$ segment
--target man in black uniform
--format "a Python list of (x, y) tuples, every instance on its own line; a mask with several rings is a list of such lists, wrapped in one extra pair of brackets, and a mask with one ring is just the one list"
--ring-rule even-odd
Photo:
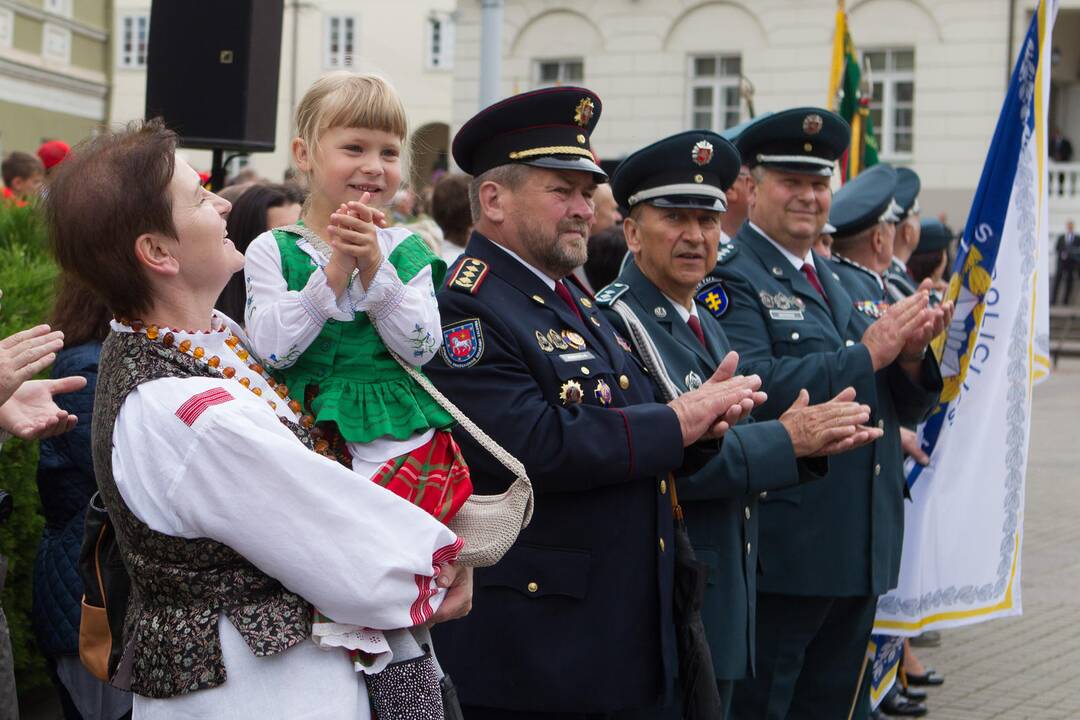
[[(719, 321), (728, 303), (721, 282), (708, 276), (715, 265), (721, 236), (721, 215), (725, 210), (725, 192), (740, 168), (739, 154), (726, 139), (709, 131), (689, 131), (670, 136), (630, 155), (617, 169), (611, 182), (617, 199), (631, 214), (623, 223), (633, 257), (616, 281), (598, 294), (596, 300), (652, 370), (653, 380), (670, 398), (698, 387), (722, 362), (732, 362), (731, 347)], [(735, 681), (753, 673), (757, 554), (758, 495), (823, 476), (828, 464), (818, 456), (844, 451), (881, 437), (881, 430), (857, 427), (869, 419), (869, 408), (850, 401), (855, 392), (847, 388), (832, 402), (809, 406), (802, 396), (776, 420), (755, 423), (748, 419), (727, 432), (718, 453), (696, 472), (677, 473), (678, 494), (698, 559), (710, 568), (702, 612), (719, 691), (726, 709)]]
[[(438, 297), (445, 335), (441, 357), (424, 368), (436, 385), (526, 466), (536, 491), (534, 518), (500, 564), (476, 571), (473, 611), (467, 618), (435, 628), (439, 659), (455, 679), (467, 718), (650, 718), (670, 704), (676, 662), (672, 602), (672, 509), (665, 477), (684, 463), (684, 448), (704, 437), (714, 439), (762, 400), (759, 378), (712, 376), (697, 390), (666, 404), (654, 402), (654, 388), (626, 342), (569, 274), (584, 262), (593, 191), (606, 177), (594, 161), (588, 139), (601, 113), (600, 98), (583, 88), (561, 87), (521, 94), (486, 108), (462, 127), (452, 144), (455, 161), (475, 178), (469, 189), (476, 229)], [(477, 494), (502, 492), (510, 481), (505, 470), (465, 435), (455, 431), (469, 464)]]
[[(876, 320), (861, 312), (829, 266), (810, 250), (830, 213), (830, 170), (848, 144), (849, 128), (839, 116), (820, 108), (798, 108), (776, 113), (744, 130), (736, 144), (755, 179), (749, 219), (732, 243), (738, 251), (718, 260), (716, 271), (731, 302), (722, 323), (746, 371), (760, 373), (770, 397), (754, 414), (759, 420), (779, 416), (805, 387), (812, 403), (827, 400), (846, 386), (855, 386), (859, 400), (872, 406), (872, 421), (885, 435), (873, 444), (830, 458), (828, 478), (767, 494), (760, 507), (761, 574), (758, 580), (756, 677), (736, 684), (732, 715), (741, 718), (847, 718), (857, 689), (878, 596), (897, 583), (902, 535), (903, 485), (898, 428), (901, 421), (915, 421), (932, 407), (942, 383), (936, 361), (924, 352), (928, 341), (945, 327), (944, 312), (928, 308), (927, 292), (918, 292)], [(857, 716), (864, 717), (869, 707), (864, 702)]]

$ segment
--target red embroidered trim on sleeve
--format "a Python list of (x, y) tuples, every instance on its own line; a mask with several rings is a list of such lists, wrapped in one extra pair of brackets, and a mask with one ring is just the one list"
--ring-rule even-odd
[(228, 391), (221, 387), (208, 390), (197, 394), (188, 399), (175, 413), (178, 418), (187, 425), (191, 426), (205, 410), (211, 406), (225, 403), (235, 399)]
[(459, 556), (465, 541), (459, 537), (452, 543), (437, 550), (432, 557), (433, 574), (429, 576), (417, 574), (415, 580), (419, 595), (410, 608), (410, 616), (413, 626), (420, 625), (429, 620), (433, 612), (430, 601), (440, 590), (434, 583), (441, 572), (441, 566), (451, 562)]

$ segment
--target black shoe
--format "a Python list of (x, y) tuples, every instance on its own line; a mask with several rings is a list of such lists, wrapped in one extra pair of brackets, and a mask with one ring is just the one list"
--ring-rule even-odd
[(908, 673), (906, 675), (909, 686), (939, 686), (944, 684), (945, 680), (944, 676), (939, 674), (932, 668), (927, 668), (925, 674), (919, 675)]
[(914, 637), (910, 638), (910, 644), (914, 647), (938, 647), (941, 643), (941, 636), (940, 632), (931, 630)]
[(901, 686), (900, 691), (904, 696), (913, 701), (920, 702), (925, 701), (928, 696), (927, 692), (910, 687), (905, 688)]
[(925, 716), (928, 712), (927, 706), (922, 703), (908, 700), (895, 685), (887, 694), (879, 706), (879, 710), (888, 716), (915, 717), (920, 717)]

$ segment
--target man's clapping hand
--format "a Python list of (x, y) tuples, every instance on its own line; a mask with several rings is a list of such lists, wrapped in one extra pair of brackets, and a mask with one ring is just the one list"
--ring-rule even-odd
[(780, 416), (779, 420), (790, 436), (796, 457), (812, 457), (842, 453), (874, 441), (882, 436), (882, 430), (864, 426), (870, 419), (870, 407), (854, 402), (856, 394), (854, 388), (847, 387), (829, 401), (815, 405), (809, 405), (809, 393), (803, 389), (791, 407)]
[(701, 439), (715, 439), (721, 437), (726, 431), (767, 399), (766, 393), (759, 391), (761, 381), (758, 375), (745, 376), (734, 375), (738, 362), (738, 354), (730, 351), (712, 376), (698, 389), (685, 393), (668, 403), (678, 417), (682, 431), (684, 446), (688, 446)]

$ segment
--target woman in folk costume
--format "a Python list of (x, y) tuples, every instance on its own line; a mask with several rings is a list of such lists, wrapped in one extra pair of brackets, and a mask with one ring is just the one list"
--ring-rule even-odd
[[(443, 522), (448, 522), (472, 491), (468, 470), (449, 431), (451, 417), (400, 366), (394, 354), (417, 368), (433, 357), (442, 343), (435, 291), (447, 268), (419, 237), (406, 229), (388, 227), (384, 210), (400, 186), (406, 122), (403, 104), (389, 83), (375, 76), (341, 72), (322, 77), (308, 91), (297, 108), (293, 160), (307, 178), (310, 193), (297, 225), (274, 229), (254, 239), (246, 254), (247, 291), (246, 326), (255, 351), (312, 415), (330, 450), (357, 473), (410, 500)], [(344, 626), (323, 607), (329, 618), (319, 617), (314, 631), (322, 644), (352, 648), (358, 669), (373, 675), (387, 665), (430, 653), (431, 642), (426, 630), (387, 634)]]
[(216, 297), (244, 261), (225, 233), (229, 204), (203, 188), (195, 171), (175, 153), (176, 138), (157, 121), (120, 132), (98, 135), (77, 148), (53, 177), (47, 205), (52, 242), (59, 264), (101, 296), (116, 316), (100, 355), (92, 441), (95, 472), (132, 585), (124, 633), (125, 658), (111, 681), (134, 692), (135, 718), (370, 718), (368, 690), (342, 650), (325, 651), (312, 643), (312, 603), (341, 621), (375, 628), (396, 628), (455, 617), (468, 606), (469, 576), (452, 565), (463, 543), (432, 515), (371, 483), (357, 483), (355, 474), (311, 450), (310, 420), (255, 359), (243, 330), (212, 308)]

